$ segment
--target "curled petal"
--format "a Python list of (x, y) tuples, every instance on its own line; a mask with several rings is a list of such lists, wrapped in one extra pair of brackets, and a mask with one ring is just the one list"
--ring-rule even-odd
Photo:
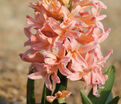
[(104, 15), (100, 15), (102, 16), (98, 16), (97, 15), (96, 20), (99, 21), (104, 19), (108, 16)]
[(66, 98), (70, 96), (71, 94), (72, 93), (66, 90), (62, 90), (64, 91), (59, 91), (54, 95), (56, 96), (48, 96), (46, 97), (47, 101), (51, 103), (56, 99), (62, 98)]
[(40, 72), (36, 72), (34, 73), (33, 73), (27, 76), (31, 79), (39, 79), (43, 78), (42, 73)]
[(27, 20), (27, 23), (30, 25), (34, 25), (36, 22), (32, 17), (28, 16), (26, 16)]
[(88, 34), (90, 35), (82, 35), (78, 38), (77, 39), (78, 42), (82, 44), (86, 44), (92, 42), (94, 40), (92, 36), (93, 35)]
[(42, 4), (44, 8), (45, 8), (48, 13), (49, 11), (49, 15), (56, 17), (60, 17), (61, 13), (60, 14), (61, 5), (59, 1), (57, 0), (42, 0)]
[(72, 62), (71, 66), (72, 70), (76, 72), (80, 71), (80, 73), (83, 69), (80, 63), (73, 59), (72, 58)]
[(88, 72), (83, 76), (83, 80), (84, 80), (86, 84), (85, 87), (89, 87), (87, 86), (91, 85), (91, 74), (92, 73)]
[(99, 65), (101, 65), (103, 67), (106, 62), (110, 56), (113, 52), (113, 50), (109, 50), (108, 53), (108, 55), (101, 60), (98, 64)]
[(38, 50), (49, 49), (51, 41), (44, 36), (43, 35), (40, 31), (39, 36), (37, 33), (37, 36), (32, 36), (29, 41), (31, 41), (28, 43), (31, 43), (27, 45), (31, 45), (34, 50)]
[(44, 51), (43, 54), (45, 59), (44, 60), (44, 61), (46, 64), (53, 65), (57, 63), (57, 59), (56, 55), (53, 54), (49, 52)]
[(101, 71), (102, 70), (99, 70), (93, 69), (92, 74), (92, 84), (96, 85), (100, 84), (99, 85), (103, 84), (101, 85), (105, 84), (106, 79), (107, 81), (107, 76), (103, 75)]
[(72, 81), (74, 81), (81, 80), (83, 75), (83, 72), (76, 72), (72, 74), (67, 76), (67, 78), (71, 80)]
[(59, 70), (63, 75), (67, 76), (72, 74), (72, 72), (68, 70), (67, 66), (70, 61), (70, 58), (68, 57), (63, 57), (63, 60), (62, 58), (59, 68), (60, 66)]
[(46, 79), (45, 77), (45, 83), (47, 88), (52, 91), (52, 84), (50, 80), (50, 75), (47, 75)]
[(47, 96), (46, 99), (49, 103), (51, 103), (57, 98), (54, 96)]
[(102, 23), (101, 22), (97, 22), (96, 24), (98, 28), (100, 28), (104, 33), (104, 27)]
[(63, 33), (62, 32), (62, 31), (60, 27), (58, 22), (54, 19), (50, 17), (46, 22), (43, 27), (42, 30), (42, 32), (45, 36), (50, 37), (55, 37)]
[(108, 37), (111, 30), (112, 29), (108, 29), (103, 33), (102, 34), (101, 38), (100, 36), (98, 42), (101, 43), (102, 42)]
[(100, 6), (102, 8), (107, 9), (107, 6), (101, 1), (97, 0), (95, 1), (96, 5)]
[(97, 42), (93, 41), (95, 42), (92, 42), (83, 46), (80, 46), (79, 51), (81, 53), (85, 53), (95, 48), (97, 44)]
[(26, 51), (24, 54), (20, 54), (21, 59), (27, 62), (40, 62), (40, 63), (44, 61), (43, 57), (44, 59), (43, 55), (38, 52), (35, 51), (30, 49), (31, 50)]
[(70, 96), (71, 94), (72, 93), (66, 90), (62, 90), (64, 91), (58, 91), (55, 95), (56, 98), (65, 98)]
[(24, 28), (24, 32), (27, 37), (28, 37), (29, 39), (32, 34), (30, 31), (30, 27), (28, 28)]
[(94, 85), (93, 88), (93, 95), (97, 97), (101, 97), (100, 96), (98, 92), (97, 85)]
[(88, 68), (88, 65), (84, 58), (83, 58), (79, 52), (76, 52), (75, 56), (74, 54), (74, 59), (81, 65), (83, 66), (81, 67)]
[(60, 83), (60, 79), (55, 72), (52, 76), (52, 80), (56, 83)]
[(93, 52), (91, 53), (92, 52), (88, 52), (86, 55), (85, 59), (88, 64), (88, 65), (90, 68), (93, 64), (94, 66), (94, 56), (95, 56)]
[(59, 72), (60, 70), (61, 74), (65, 75), (63, 76), (68, 76), (72, 74), (71, 71), (70, 71), (65, 67), (66, 66), (61, 64), (60, 67)]

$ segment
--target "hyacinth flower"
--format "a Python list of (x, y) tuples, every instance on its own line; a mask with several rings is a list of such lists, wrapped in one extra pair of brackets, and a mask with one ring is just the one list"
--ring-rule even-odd
[[(104, 9), (108, 8), (99, 0), (40, 0), (35, 3), (30, 3), (29, 5), (34, 11), (34, 18), (27, 15), (27, 23), (30, 25), (24, 29), (25, 34), (28, 39), (24, 45), (30, 47), (25, 53), (19, 54), (22, 60), (31, 64), (29, 70), (30, 72), (32, 69), (32, 73), (28, 75), (29, 79), (35, 80), (36, 79), (44, 79), (45, 86), (48, 90), (53, 91), (53, 83), (58, 84), (58, 85), (62, 83), (61, 77), (63, 77), (72, 81), (77, 81), (79, 80), (85, 82), (85, 88), (91, 85), (93, 89), (92, 94), (97, 97), (101, 96), (98, 92), (99, 89), (103, 89), (102, 85), (104, 85), (108, 79), (108, 75), (104, 75), (102, 72), (103, 67), (110, 56), (113, 52), (112, 50), (109, 50), (107, 55), (103, 56), (100, 45), (108, 36), (110, 32), (110, 28), (106, 29), (105, 30), (101, 21), (107, 16), (100, 13), (102, 8)], [(53, 94), (55, 95), (49, 94), (51, 95), (46, 96), (46, 100), (51, 103), (56, 99), (63, 98), (71, 94), (63, 88), (62, 92), (58, 90)], [(57, 74), (59, 73), (62, 75), (60, 76)], [(36, 31), (37, 32), (33, 32), (33, 30)]]

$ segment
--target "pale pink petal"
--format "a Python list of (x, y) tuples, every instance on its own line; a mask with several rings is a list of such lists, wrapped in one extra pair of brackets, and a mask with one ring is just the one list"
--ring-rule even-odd
[(85, 59), (88, 64), (89, 67), (92, 67), (90, 66), (94, 65), (94, 53), (92, 52), (88, 52), (86, 55)]
[(83, 73), (81, 72), (74, 72), (74, 73), (67, 76), (67, 78), (71, 80), (72, 81), (76, 81), (82, 79)]
[(96, 19), (98, 21), (105, 19), (107, 16), (105, 15), (99, 15), (101, 16), (97, 16)]
[[(50, 43), (49, 39), (45, 38), (42, 34), (40, 35), (37, 34), (35, 37), (35, 35), (31, 36), (29, 41), (31, 41), (29, 43), (31, 43), (27, 45), (31, 45), (34, 50), (39, 50), (48, 49), (50, 47)], [(27, 44), (29, 42), (25, 43)]]
[(57, 63), (57, 59), (56, 55), (51, 53), (51, 52), (44, 51), (42, 54), (43, 54), (45, 59), (44, 60), (45, 63), (51, 65), (53, 65)]
[(100, 28), (104, 33), (104, 27), (102, 23), (98, 21), (99, 22), (96, 22), (97, 27)]
[(74, 57), (77, 62), (81, 64), (79, 65), (81, 65), (85, 68), (88, 68), (88, 65), (84, 58), (83, 58), (79, 52), (76, 52), (75, 56)]
[(103, 58), (103, 55), (102, 54), (100, 45), (98, 44), (96, 48), (95, 47), (95, 52), (96, 58), (100, 59), (99, 60)]
[(96, 4), (102, 7), (102, 8), (107, 9), (107, 7), (102, 1), (96, 0)]
[(83, 79), (85, 83), (85, 87), (88, 87), (91, 83), (91, 77), (92, 79), (91, 74), (89, 71), (88, 74), (87, 72), (84, 76), (83, 74)]
[(28, 37), (29, 39), (32, 34), (30, 31), (30, 28), (24, 28), (24, 32), (27, 37)]
[(64, 56), (65, 56), (65, 48), (62, 44), (61, 42), (55, 42), (54, 47), (55, 50), (57, 55), (61, 58)]
[(78, 15), (81, 10), (81, 6), (79, 5), (77, 5), (76, 8), (72, 9), (71, 13), (74, 17), (75, 15), (76, 17), (77, 13)]
[(62, 74), (65, 76), (71, 75), (72, 73), (67, 69), (65, 65), (61, 64), (59, 70), (61, 73)]
[(43, 27), (41, 31), (45, 36), (50, 37), (55, 37), (62, 33), (61, 29), (59, 29), (59, 23), (57, 23), (57, 21), (51, 18), (49, 18), (48, 22), (47, 20)]
[(76, 72), (81, 71), (83, 71), (82, 67), (80, 63), (73, 59), (72, 58), (72, 62), (71, 66), (72, 70)]
[(21, 59), (27, 62), (43, 62), (44, 61), (43, 58), (44, 58), (43, 55), (38, 52), (35, 51), (30, 49), (31, 50), (26, 51), (24, 54), (20, 54)]
[(46, 1), (48, 0), (43, 0), (42, 3), (43, 6), (49, 14), (47, 15), (50, 15), (52, 17), (53, 16), (57, 18), (57, 17), (61, 16), (60, 9), (61, 11), (61, 6), (62, 6), (60, 2), (57, 0), (52, 0)]
[(68, 19), (68, 14), (70, 14), (69, 10), (64, 6), (62, 6), (61, 9), (63, 15), (63, 19), (66, 20)]
[(95, 48), (97, 44), (97, 42), (93, 41), (95, 42), (92, 42), (88, 44), (81, 46), (80, 45), (79, 52), (81, 53), (85, 53)]
[(46, 99), (49, 103), (51, 103), (57, 98), (54, 96), (47, 96)]
[(52, 84), (50, 80), (50, 75), (47, 75), (45, 79), (45, 83), (47, 88), (52, 91)]
[(97, 96), (95, 97), (100, 97), (99, 93), (98, 92), (97, 85), (93, 85), (93, 95)]
[(102, 34), (101, 38), (100, 36), (98, 42), (101, 43), (102, 42), (108, 37), (111, 30), (112, 29), (108, 29), (103, 33)]
[(36, 72), (34, 73), (33, 73), (29, 75), (28, 74), (28, 78), (33, 79), (40, 79), (44, 77), (41, 75), (41, 72)]
[(52, 79), (55, 83), (60, 83), (60, 79), (55, 72), (54, 74), (53, 72)]
[(27, 23), (30, 25), (34, 25), (36, 22), (32, 17), (28, 16), (26, 16), (27, 20)]
[(113, 52), (113, 50), (109, 50), (108, 53), (109, 54), (105, 57), (99, 62), (98, 61), (98, 65), (101, 65), (103, 67), (106, 62), (110, 56)]
[(41, 8), (36, 4), (38, 3), (29, 3), (29, 7), (30, 7), (36, 10), (37, 11), (41, 11)]

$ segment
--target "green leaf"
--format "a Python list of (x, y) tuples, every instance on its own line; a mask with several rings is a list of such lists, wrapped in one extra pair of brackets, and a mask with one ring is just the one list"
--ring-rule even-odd
[(51, 91), (47, 88), (45, 84), (44, 83), (43, 94), (42, 95), (41, 104), (52, 104), (48, 102), (47, 103), (46, 96), (50, 96), (52, 93), (52, 91)]
[(116, 97), (110, 102), (107, 104), (118, 104), (118, 102), (120, 98), (118, 95), (117, 97)]
[(104, 89), (99, 90), (100, 97), (97, 97), (93, 96), (92, 91), (92, 89), (90, 92), (88, 96), (90, 100), (91, 100), (93, 104), (100, 104), (98, 103), (103, 104), (105, 104), (107, 99), (108, 98), (110, 94), (114, 83), (115, 77), (115, 69), (113, 65), (112, 68), (111, 66), (105, 74), (108, 75), (108, 79), (105, 84), (104, 87)]
[[(58, 75), (60, 79), (61, 83), (57, 84), (56, 85), (55, 91), (54, 91), (53, 95), (55, 95), (55, 93), (59, 92), (57, 91), (62, 91), (67, 89), (67, 80), (66, 76), (63, 76), (58, 70)], [(52, 103), (55, 104), (66, 104), (66, 103), (65, 99), (57, 99)]]
[(82, 103), (85, 104), (92, 104), (92, 103), (89, 98), (85, 95), (83, 91), (80, 91), (81, 96), (82, 100)]
[[(28, 79), (27, 82), (27, 104), (35, 104), (35, 100), (34, 89), (34, 80)], [(29, 74), (33, 73), (33, 69), (30, 73), (29, 71)]]
[(105, 104), (107, 104), (113, 99), (113, 95), (112, 92), (111, 92), (108, 97)]

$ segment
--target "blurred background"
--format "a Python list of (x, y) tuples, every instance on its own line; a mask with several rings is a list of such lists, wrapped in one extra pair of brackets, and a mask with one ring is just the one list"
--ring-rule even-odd
[[(12, 104), (25, 104), (26, 100), (25, 95), (26, 97), (26, 82), (28, 70), (28, 64), (21, 61), (18, 55), (20, 53), (25, 51), (26, 49), (23, 45), (24, 43), (27, 39), (25, 35), (24, 34), (23, 29), (26, 25), (27, 26), (25, 17), (28, 14), (32, 15), (33, 11), (31, 8), (28, 8), (28, 3), (32, 1), (36, 2), (36, 0), (0, 0), (0, 104), (10, 104), (6, 102), (2, 103), (4, 99)], [(111, 27), (112, 31), (108, 39), (106, 40), (101, 44), (104, 55), (107, 53), (108, 49), (113, 49), (114, 53), (106, 64), (105, 69), (109, 67), (109, 66), (113, 64), (116, 68), (116, 77), (115, 84), (113, 88), (113, 92), (114, 96), (118, 95), (121, 96), (121, 0), (103, 0), (104, 3), (108, 6), (108, 10), (103, 10), (103, 13), (107, 14), (108, 17), (103, 21), (105, 28), (110, 27)], [(69, 88), (73, 93), (73, 94), (69, 100), (69, 104), (80, 104), (79, 88), (81, 87), (81, 83), (79, 82), (72, 82), (75, 83), (69, 82)], [(42, 84), (43, 82), (39, 79), (36, 83), (37, 91), (36, 95), (38, 103), (40, 101)], [(121, 100), (120, 103), (118, 104), (121, 104)]]

